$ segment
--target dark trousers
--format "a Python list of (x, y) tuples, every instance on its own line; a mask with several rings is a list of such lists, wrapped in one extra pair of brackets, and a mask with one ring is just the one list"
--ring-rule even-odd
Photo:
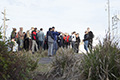
[(26, 38), (25, 41), (24, 45), (25, 47), (24, 46), (25, 50), (29, 50), (29, 38)]
[(38, 48), (40, 51), (43, 47), (43, 41), (38, 41)]
[(76, 47), (75, 49), (75, 41), (72, 41), (72, 47), (75, 52)]
[(91, 39), (89, 39), (88, 46), (89, 49), (92, 50), (92, 46), (93, 40)]
[(78, 53), (79, 51), (79, 43), (77, 43), (75, 45), (76, 47), (76, 51), (74, 52)]
[(69, 42), (65, 42), (65, 48), (68, 48), (69, 46)]
[(32, 50), (32, 41), (33, 40), (29, 39), (29, 50)]

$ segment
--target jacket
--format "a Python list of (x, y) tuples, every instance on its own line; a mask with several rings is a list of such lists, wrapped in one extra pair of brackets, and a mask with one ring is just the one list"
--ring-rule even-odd
[(32, 39), (33, 40), (37, 40), (37, 34), (35, 30), (33, 30), (31, 35)]
[(63, 37), (63, 38), (65, 42), (69, 42), (69, 40), (70, 36), (67, 36)]
[(84, 35), (84, 40), (82, 41), (86, 41), (89, 40), (89, 35), (87, 34)]
[(11, 39), (15, 39), (16, 38), (16, 34), (13, 30), (11, 34)]
[(94, 36), (92, 31), (90, 31), (89, 33), (88, 31), (89, 39), (93, 39)]
[(24, 39), (24, 35), (22, 31), (20, 31), (18, 32), (18, 36), (20, 39)]
[(80, 37), (76, 37), (76, 42), (74, 43), (79, 44), (80, 42)]
[(52, 31), (55, 41), (57, 40), (57, 36), (61, 34), (60, 33)]
[(44, 41), (45, 39), (44, 33), (41, 31), (38, 33), (37, 34), (38, 41)]
[(47, 34), (47, 36), (48, 42), (52, 42), (53, 43), (55, 39), (54, 40), (53, 32), (52, 31), (48, 31)]

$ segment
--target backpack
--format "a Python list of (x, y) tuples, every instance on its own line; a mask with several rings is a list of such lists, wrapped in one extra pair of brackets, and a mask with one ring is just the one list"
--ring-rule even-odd
[(72, 42), (72, 36), (69, 37), (69, 42)]

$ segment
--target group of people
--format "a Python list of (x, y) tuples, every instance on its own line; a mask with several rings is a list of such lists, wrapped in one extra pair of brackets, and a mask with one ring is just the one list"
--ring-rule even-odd
[[(40, 28), (40, 30), (36, 29), (38, 28), (31, 27), (31, 28), (29, 31), (28, 29), (26, 33), (24, 32), (23, 31), (23, 27), (20, 27), (20, 29), (17, 33), (16, 30), (17, 32), (16, 28), (13, 28), (13, 30), (11, 34), (11, 39), (12, 43), (11, 46), (11, 50), (13, 50), (14, 44), (15, 43), (19, 44), (18, 45), (18, 46), (17, 50), (19, 51), (23, 49), (30, 51), (32, 51), (33, 55), (35, 51), (44, 50), (46, 50), (47, 48), (48, 52), (48, 56), (52, 56), (55, 55), (59, 47), (60, 49), (60, 47), (67, 48), (72, 48), (75, 52), (76, 53), (80, 52), (79, 51), (79, 45), (81, 41), (79, 35), (80, 34), (75, 32), (75, 31), (70, 34), (72, 35), (67, 34), (69, 33), (58, 32), (60, 31), (55, 31), (55, 27), (53, 27), (49, 28), (49, 29), (46, 34), (46, 35), (44, 34), (43, 29), (44, 28)], [(87, 52), (88, 52), (88, 46), (90, 50), (91, 48), (92, 50), (92, 43), (94, 35), (93, 34), (91, 30), (90, 32), (90, 28), (87, 28), (87, 31), (85, 31), (84, 40), (83, 38), (84, 43), (84, 47)]]

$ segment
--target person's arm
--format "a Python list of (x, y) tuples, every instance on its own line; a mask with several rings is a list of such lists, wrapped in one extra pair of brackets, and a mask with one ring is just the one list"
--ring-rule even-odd
[(42, 36), (43, 40), (45, 40), (45, 36), (43, 32)]
[(19, 32), (19, 36), (22, 37), (24, 37), (24, 34), (21, 32)]
[(53, 34), (60, 35), (60, 33), (58, 32), (53, 32)]

